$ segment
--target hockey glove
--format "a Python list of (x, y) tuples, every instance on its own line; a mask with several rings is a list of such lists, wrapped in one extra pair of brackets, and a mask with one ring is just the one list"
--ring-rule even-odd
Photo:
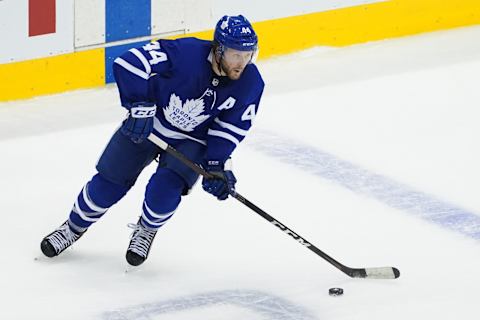
[(153, 129), (153, 121), (156, 111), (156, 107), (154, 103), (148, 102), (138, 102), (131, 105), (132, 106), (127, 106), (129, 110), (128, 117), (123, 122), (120, 130), (123, 134), (131, 139), (135, 143), (142, 143), (149, 135)]
[(230, 192), (235, 191), (235, 184), (237, 181), (231, 169), (231, 162), (229, 158), (225, 163), (219, 161), (209, 160), (204, 162), (203, 167), (207, 172), (214, 176), (213, 178), (203, 178), (202, 182), (202, 186), (205, 191), (215, 196), (219, 200), (223, 200), (227, 199)]

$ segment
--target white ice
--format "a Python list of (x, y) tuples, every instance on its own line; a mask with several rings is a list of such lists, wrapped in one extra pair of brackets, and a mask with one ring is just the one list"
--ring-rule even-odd
[[(220, 203), (197, 187), (182, 202), (174, 218), (158, 233), (149, 260), (141, 267), (127, 274), (124, 256), (130, 232), (126, 224), (138, 220), (145, 185), (154, 168), (148, 167), (128, 195), (105, 215), (74, 247), (55, 259), (42, 258), (39, 246), (42, 237), (64, 222), (79, 190), (94, 173), (94, 163), (123, 117), (115, 86), (0, 104), (0, 291), (0, 319), (156, 319), (163, 320), (352, 319), (478, 319), (478, 299), (480, 263), (480, 179), (479, 122), (480, 80), (480, 26), (336, 49), (320, 48), (259, 63), (268, 86), (253, 130), (233, 155), (236, 174), (238, 192), (339, 261), (351, 267), (398, 266), (402, 275), (396, 280), (351, 279), (233, 199)], [(329, 297), (329, 287), (341, 287), (346, 291), (342, 297)]]

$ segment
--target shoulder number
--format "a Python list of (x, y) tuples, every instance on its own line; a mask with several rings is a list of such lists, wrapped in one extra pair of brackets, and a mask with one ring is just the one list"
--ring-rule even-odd
[(241, 118), (241, 120), (245, 121), (250, 120), (252, 123), (256, 115), (255, 112), (255, 104), (250, 104), (252, 105), (249, 105), (243, 114)]
[(163, 52), (156, 50), (160, 50), (160, 42), (156, 41), (143, 46), (144, 50), (149, 53), (152, 59), (149, 60), (150, 65), (154, 65), (164, 61), (168, 60), (167, 54)]

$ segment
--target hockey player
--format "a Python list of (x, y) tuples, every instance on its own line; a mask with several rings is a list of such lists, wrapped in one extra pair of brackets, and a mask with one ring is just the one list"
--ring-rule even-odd
[(240, 16), (223, 16), (217, 23), (213, 41), (206, 41), (194, 38), (155, 41), (142, 47), (129, 50), (114, 61), (113, 70), (118, 87), (122, 106), (128, 110), (127, 117), (108, 143), (96, 166), (98, 172), (81, 190), (69, 215), (68, 220), (41, 241), (41, 250), (48, 257), (57, 256), (76, 241), (116, 203), (128, 192), (143, 169), (159, 156), (159, 162), (147, 185), (140, 220), (135, 224), (129, 224), (133, 229), (132, 237), (126, 252), (126, 259), (130, 265), (137, 266), (143, 263), (147, 258), (157, 230), (173, 216), (183, 196), (187, 194), (199, 177), (195, 172), (150, 142), (147, 138), (152, 132), (194, 161), (217, 178), (202, 180), (202, 188), (221, 200), (225, 200), (235, 187), (236, 179), (230, 168), (230, 155), (246, 135), (257, 112), (264, 85), (258, 70), (253, 63), (258, 49), (257, 35), (248, 20)]

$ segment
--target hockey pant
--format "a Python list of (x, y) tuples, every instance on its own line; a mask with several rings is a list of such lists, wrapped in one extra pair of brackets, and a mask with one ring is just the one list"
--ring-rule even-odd
[[(81, 190), (70, 213), (69, 220), (70, 226), (78, 232), (82, 232), (104, 215), (108, 209), (124, 197), (133, 185), (144, 168), (160, 155), (159, 162), (156, 171), (151, 177), (147, 185), (142, 209), (141, 222), (146, 227), (158, 229), (172, 217), (181, 200), (181, 195), (186, 195), (198, 179), (198, 174), (183, 164), (175, 158), (164, 152), (148, 140), (138, 144), (133, 143), (130, 139), (117, 130), (107, 145), (98, 162), (96, 168), (98, 172)], [(180, 140), (173, 146), (191, 159), (199, 163), (204, 156), (206, 147), (201, 144), (188, 140)]]

